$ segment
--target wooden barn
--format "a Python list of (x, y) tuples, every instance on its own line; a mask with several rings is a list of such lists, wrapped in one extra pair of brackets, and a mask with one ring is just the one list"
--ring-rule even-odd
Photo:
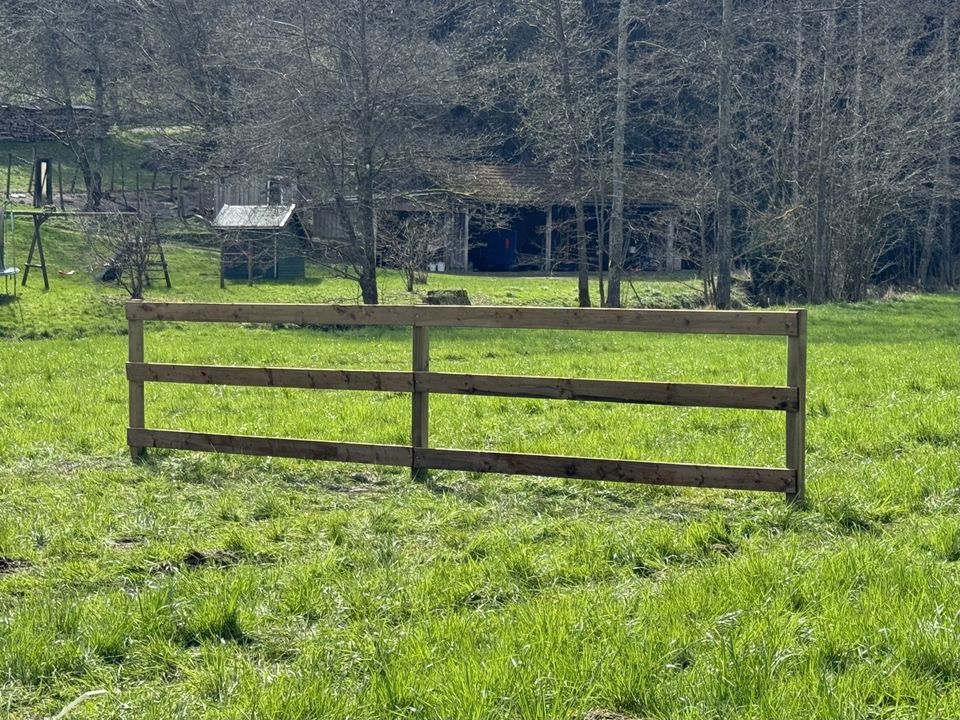
[(252, 282), (259, 280), (295, 281), (305, 278), (305, 258), (311, 247), (310, 237), (296, 211), (296, 205), (223, 205), (211, 225), (220, 235), (220, 278), (222, 287), (226, 279)]
[[(378, 198), (380, 210), (402, 214), (429, 213), (444, 219), (446, 243), (437, 258), (447, 271), (503, 272), (508, 271), (558, 272), (576, 270), (572, 181), (568, 176), (552, 173), (543, 166), (470, 163), (440, 166), (422, 175), (416, 187)], [(643, 235), (633, 228), (642, 226), (645, 217), (669, 207), (654, 179), (635, 169), (627, 170), (625, 202), (628, 223), (627, 232), (628, 260), (638, 269), (680, 269), (682, 258), (674, 249), (674, 229), (668, 224), (659, 235)], [(592, 194), (585, 206), (590, 262), (595, 268), (601, 246), (609, 234), (609, 187), (597, 197)], [(314, 209), (313, 237), (320, 247), (342, 245), (347, 239), (336, 205), (327, 201)]]

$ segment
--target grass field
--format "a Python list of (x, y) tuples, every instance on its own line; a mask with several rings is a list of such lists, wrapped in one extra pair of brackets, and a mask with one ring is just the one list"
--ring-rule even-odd
[[(780, 496), (628, 487), (544, 479), (437, 472), (431, 485), (412, 484), (404, 470), (155, 452), (147, 465), (131, 467), (126, 455), (125, 342), (120, 293), (91, 283), (79, 236), (53, 231), (48, 242), (53, 288), (44, 294), (37, 276), (15, 301), (0, 305), (0, 667), (0, 719), (50, 717), (85, 691), (108, 691), (76, 707), (70, 718), (582, 718), (600, 708), (635, 718), (960, 718), (960, 296), (904, 296), (860, 305), (810, 309), (808, 508), (791, 511)], [(783, 419), (773, 413), (436, 397), (431, 400), (432, 440), (437, 445), (702, 462), (780, 464)], [(432, 336), (433, 369), (713, 382), (781, 383), (785, 353), (780, 339), (441, 329)], [(409, 395), (147, 386), (147, 419), (150, 426), (406, 443)], [(343, 331), (149, 324), (146, 343), (148, 360), (401, 369), (409, 359), (408, 333), (374, 328)], [(213, 255), (184, 245), (170, 250), (174, 289), (149, 292), (156, 298), (327, 302), (355, 300), (354, 286), (314, 274), (303, 284), (217, 287)], [(466, 287), (476, 303), (571, 304), (572, 279), (431, 277), (429, 287)], [(696, 280), (678, 277), (637, 279), (634, 304), (686, 305), (696, 302)], [(388, 302), (412, 302), (396, 276), (386, 275), (382, 286)]]

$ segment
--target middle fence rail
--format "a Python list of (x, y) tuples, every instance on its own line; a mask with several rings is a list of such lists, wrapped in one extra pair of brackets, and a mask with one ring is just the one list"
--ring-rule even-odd
[[(802, 501), (804, 490), (804, 422), (806, 362), (806, 310), (779, 311), (637, 310), (454, 306), (390, 306), (178, 303), (131, 301), (125, 306), (129, 329), (129, 357), (126, 369), (129, 386), (129, 425), (127, 435), (133, 460), (139, 459), (147, 447), (404, 466), (421, 478), (431, 469), (563, 477), (590, 480), (780, 492), (790, 501)], [(431, 448), (429, 441), (429, 395), (433, 393), (763, 410), (785, 412), (786, 451), (784, 468), (694, 464)], [(782, 386), (738, 385), (469, 374), (430, 371), (430, 327), (456, 327), (787, 336), (787, 383)], [(411, 445), (387, 445), (208, 433), (146, 428), (144, 384), (148, 382), (411, 393)], [(410, 371), (379, 371), (150, 363), (144, 357), (144, 321), (158, 321), (353, 326), (406, 326), (412, 328), (412, 359)]]

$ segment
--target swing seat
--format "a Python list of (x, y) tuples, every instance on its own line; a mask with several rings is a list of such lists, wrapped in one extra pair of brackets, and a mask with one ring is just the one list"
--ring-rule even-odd
[(13, 278), (14, 290), (13, 294), (16, 295), (16, 277), (19, 272), (19, 268), (15, 267), (5, 267), (0, 263), (0, 277), (3, 277), (4, 281), (4, 287), (3, 296), (5, 297), (9, 295), (9, 282), (11, 278)]

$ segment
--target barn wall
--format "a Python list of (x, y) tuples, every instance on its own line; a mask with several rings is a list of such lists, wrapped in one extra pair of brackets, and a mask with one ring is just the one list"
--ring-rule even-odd
[(223, 243), (223, 263), (224, 277), (229, 280), (244, 281), (248, 280), (248, 266), (247, 255), (248, 249), (252, 248), (253, 264), (253, 280), (271, 279), (288, 282), (305, 279), (304, 239), (296, 233), (288, 229), (278, 231), (276, 252), (274, 256), (274, 231), (247, 231), (226, 234)]

